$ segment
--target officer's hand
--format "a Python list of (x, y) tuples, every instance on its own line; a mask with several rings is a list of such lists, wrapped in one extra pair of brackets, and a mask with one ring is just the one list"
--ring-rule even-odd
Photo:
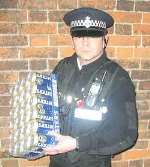
[(69, 136), (65, 136), (58, 134), (54, 133), (53, 135), (55, 136), (57, 141), (58, 141), (57, 145), (50, 146), (43, 149), (44, 153), (47, 155), (54, 155), (67, 152), (71, 151), (75, 149), (76, 149), (76, 139)]

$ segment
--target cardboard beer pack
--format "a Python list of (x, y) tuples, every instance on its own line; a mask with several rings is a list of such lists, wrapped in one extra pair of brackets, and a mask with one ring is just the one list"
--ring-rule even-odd
[(10, 155), (16, 157), (20, 157), (25, 158), (30, 160), (38, 158), (44, 156), (42, 149), (50, 145), (55, 145), (57, 142), (54, 136), (51, 135), (51, 132), (55, 132), (59, 133), (59, 108), (58, 103), (57, 82), (57, 78), (55, 74), (46, 75), (38, 73), (29, 73), (26, 78), (17, 83), (10, 91), (11, 95), (10, 104), (11, 108), (10, 115), (10, 126), (11, 130), (9, 150)]

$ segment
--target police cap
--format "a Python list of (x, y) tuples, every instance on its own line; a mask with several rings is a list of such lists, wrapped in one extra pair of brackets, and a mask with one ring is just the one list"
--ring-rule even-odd
[(107, 28), (112, 27), (114, 23), (114, 18), (113, 20), (112, 16), (105, 12), (101, 10), (93, 8), (85, 7), (81, 8), (75, 9), (69, 12), (64, 15), (64, 21), (66, 24), (66, 25), (70, 26), (70, 31), (72, 36), (102, 36), (107, 34)]

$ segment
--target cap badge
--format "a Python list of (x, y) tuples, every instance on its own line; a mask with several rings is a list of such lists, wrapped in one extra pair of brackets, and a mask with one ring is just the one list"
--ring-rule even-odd
[(89, 16), (86, 17), (84, 23), (85, 21), (85, 27), (88, 28), (92, 25), (92, 21), (91, 21)]

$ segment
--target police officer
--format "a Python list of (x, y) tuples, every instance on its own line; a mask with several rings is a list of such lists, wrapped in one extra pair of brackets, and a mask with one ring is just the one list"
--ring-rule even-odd
[(56, 146), (47, 147), (44, 150), (46, 154), (51, 156), (50, 167), (111, 167), (111, 157), (114, 155), (131, 148), (136, 142), (138, 134), (137, 115), (135, 97), (135, 92), (133, 84), (127, 72), (119, 65), (108, 58), (105, 51), (107, 44), (107, 28), (113, 26), (114, 20), (108, 13), (94, 8), (80, 8), (68, 12), (64, 17), (64, 22), (69, 26), (75, 52), (71, 57), (65, 58), (59, 62), (53, 72), (58, 75), (58, 87), (59, 97), (61, 133), (57, 134), (53, 133), (58, 142)]

